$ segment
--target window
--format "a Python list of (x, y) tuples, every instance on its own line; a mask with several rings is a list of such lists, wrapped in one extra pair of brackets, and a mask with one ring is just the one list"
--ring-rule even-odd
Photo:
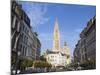
[(28, 33), (28, 28), (26, 31), (27, 35)]
[(15, 29), (17, 29), (18, 24), (18, 20), (16, 18), (15, 25)]
[(23, 32), (25, 28), (23, 24)]
[(25, 54), (25, 46), (22, 46), (22, 53), (24, 57)]
[(21, 45), (21, 52), (23, 55), (23, 45)]
[(25, 41), (26, 37), (25, 35), (24, 38), (24, 42), (26, 45), (26, 39)]
[(26, 35), (27, 33), (27, 27), (25, 31), (26, 31)]
[(22, 52), (22, 45), (20, 43), (20, 49), (19, 49), (22, 54), (21, 50)]
[(28, 33), (28, 28), (27, 30), (27, 35)]
[(23, 47), (23, 54), (25, 57), (26, 53), (26, 49), (24, 45)]
[(21, 39), (23, 42), (23, 32), (22, 35), (22, 39)]
[(25, 34), (27, 29), (26, 26), (24, 32), (25, 30)]
[(14, 14), (12, 12), (11, 15), (12, 13), (11, 18), (11, 25), (13, 25), (14, 18)]
[(20, 45), (20, 51), (22, 49), (22, 45)]
[(24, 54), (25, 55), (26, 55), (27, 47), (25, 47)]
[(25, 40), (26, 44), (27, 46), (27, 36)]
[(20, 31), (23, 31), (24, 25), (22, 25), (22, 30)]
[(25, 36), (23, 32), (23, 43), (24, 41)]

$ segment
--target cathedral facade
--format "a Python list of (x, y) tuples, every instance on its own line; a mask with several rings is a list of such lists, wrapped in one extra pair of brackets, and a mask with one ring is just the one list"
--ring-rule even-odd
[(55, 23), (54, 28), (53, 41), (53, 46), (52, 50), (50, 50), (46, 51), (46, 58), (47, 62), (51, 64), (53, 68), (54, 67), (64, 67), (70, 64), (71, 60), (70, 59), (70, 51), (68, 46), (66, 42), (65, 41), (63, 47), (60, 46), (60, 33), (58, 24), (57, 17)]

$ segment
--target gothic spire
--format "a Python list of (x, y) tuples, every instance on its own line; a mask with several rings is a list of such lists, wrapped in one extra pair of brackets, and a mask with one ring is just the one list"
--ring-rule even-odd
[(57, 17), (55, 21), (54, 32), (53, 45), (53, 50), (55, 51), (59, 51), (60, 49), (60, 36), (58, 23)]

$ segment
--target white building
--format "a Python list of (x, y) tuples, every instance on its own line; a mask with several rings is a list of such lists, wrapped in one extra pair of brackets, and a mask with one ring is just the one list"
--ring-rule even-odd
[(53, 67), (60, 66), (66, 66), (67, 64), (66, 58), (67, 59), (66, 55), (61, 53), (62, 52), (56, 52), (48, 51), (48, 53), (46, 57), (47, 61), (51, 64), (52, 64)]

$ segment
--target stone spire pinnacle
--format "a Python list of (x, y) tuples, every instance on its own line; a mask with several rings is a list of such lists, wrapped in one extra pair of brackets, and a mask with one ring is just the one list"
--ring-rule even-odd
[(58, 24), (58, 20), (56, 16), (55, 25), (54, 29), (56, 30), (59, 30)]
[(68, 43), (64, 42), (64, 46), (67, 46), (67, 44)]
[(54, 32), (53, 45), (53, 51), (59, 51), (60, 49), (60, 36), (58, 23), (57, 17), (55, 21)]
[(63, 50), (63, 54), (64, 53), (68, 55), (70, 55), (70, 50), (67, 44), (67, 42), (64, 42)]

